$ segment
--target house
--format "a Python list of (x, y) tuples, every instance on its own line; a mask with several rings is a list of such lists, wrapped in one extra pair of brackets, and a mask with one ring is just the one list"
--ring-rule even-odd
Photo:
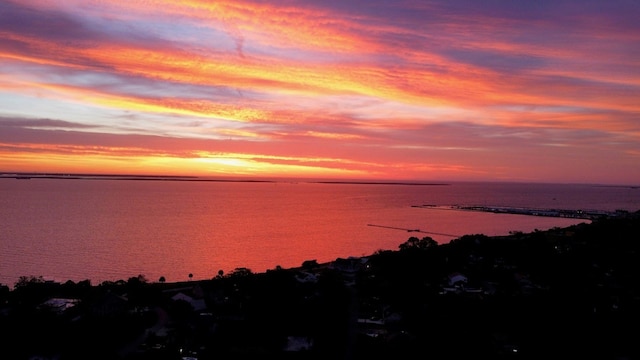
[(298, 272), (295, 274), (295, 278), (298, 282), (303, 283), (317, 283), (318, 281), (318, 276), (312, 273), (308, 272)]
[(457, 287), (461, 287), (465, 286), (468, 282), (468, 278), (464, 275), (458, 272), (454, 272), (454, 273), (449, 274), (447, 280), (449, 286)]
[(184, 301), (191, 305), (194, 311), (198, 312), (201, 311), (205, 310), (207, 307), (204, 299), (197, 299), (185, 294), (181, 292), (177, 293), (170, 298), (174, 301)]
[(110, 291), (109, 291), (103, 295), (101, 299), (99, 299), (93, 303), (91, 308), (91, 312), (94, 316), (105, 317), (112, 317), (124, 314), (127, 312), (128, 303), (128, 299), (126, 296), (120, 295)]
[(344, 273), (356, 273), (364, 267), (368, 260), (369, 259), (365, 257), (361, 258), (357, 257), (350, 257), (346, 258), (338, 258), (331, 264), (332, 268), (333, 268)]
[(314, 343), (312, 338), (305, 336), (287, 336), (287, 342), (284, 348), (284, 351), (289, 352), (293, 352), (309, 350), (312, 348)]
[(62, 314), (67, 310), (74, 307), (79, 303), (79, 299), (65, 298), (51, 298), (46, 301), (40, 305), (40, 308), (44, 308), (49, 309), (58, 314)]

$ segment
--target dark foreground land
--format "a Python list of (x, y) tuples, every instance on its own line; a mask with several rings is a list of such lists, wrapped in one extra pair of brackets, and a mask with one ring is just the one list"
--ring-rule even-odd
[(430, 238), (410, 238), (395, 251), (379, 251), (367, 257), (339, 259), (325, 265), (309, 259), (296, 269), (275, 268), (262, 274), (241, 267), (228, 274), (219, 273), (209, 280), (174, 283), (148, 281), (143, 275), (120, 281), (92, 285), (90, 281), (51, 283), (38, 278), (23, 278), (12, 288), (0, 286), (0, 359), (195, 359), (278, 358), (291, 359), (367, 359), (371, 358), (422, 359), (551, 359), (640, 359), (640, 213), (624, 213), (573, 226), (500, 237), (467, 235), (441, 246)]

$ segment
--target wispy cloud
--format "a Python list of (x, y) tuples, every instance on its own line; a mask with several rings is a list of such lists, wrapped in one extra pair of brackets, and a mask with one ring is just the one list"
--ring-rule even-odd
[(535, 2), (471, 1), (289, 1), (282, 3), (255, 1), (85, 1), (10, 0), (0, 3), (0, 170), (62, 168), (108, 171), (179, 172), (212, 175), (299, 176), (424, 179), (561, 181), (639, 183), (638, 156), (640, 149), (640, 62), (639, 3), (624, 1), (539, 1)]

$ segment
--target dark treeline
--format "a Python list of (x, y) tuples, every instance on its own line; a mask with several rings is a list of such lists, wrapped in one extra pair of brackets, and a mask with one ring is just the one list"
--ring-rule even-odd
[(276, 268), (259, 274), (245, 268), (214, 275), (210, 280), (167, 283), (162, 278), (152, 282), (140, 275), (124, 280), (93, 285), (88, 281), (57, 283), (47, 282), (38, 277), (22, 277), (13, 288), (0, 286), (0, 359), (219, 359), (273, 356), (297, 359), (356, 359), (389, 357), (404, 358), (456, 359), (473, 357), (537, 359), (546, 358), (640, 359), (639, 337), (640, 299), (640, 213), (623, 213), (568, 227), (493, 237), (473, 233), (440, 245), (430, 238), (411, 237), (395, 251), (379, 251), (364, 258), (345, 258), (324, 265), (308, 259), (297, 269)]

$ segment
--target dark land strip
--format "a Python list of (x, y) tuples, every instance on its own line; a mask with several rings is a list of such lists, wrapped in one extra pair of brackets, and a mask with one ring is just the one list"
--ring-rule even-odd
[(391, 357), (405, 359), (454, 359), (471, 358), (516, 359), (566, 358), (639, 359), (640, 317), (640, 212), (628, 212), (563, 228), (491, 237), (480, 234), (468, 234), (441, 245), (429, 237), (411, 237), (394, 251), (380, 250), (368, 256), (343, 258), (320, 264), (313, 260), (304, 261), (299, 268), (283, 269), (278, 266), (263, 273), (252, 273), (250, 269), (238, 268), (228, 274), (220, 272), (207, 280), (170, 283), (151, 281), (140, 275), (123, 280), (92, 285), (90, 281), (55, 283), (36, 277), (22, 277), (12, 289), (0, 285), (0, 359), (240, 359), (274, 357), (284, 359), (366, 359)]

